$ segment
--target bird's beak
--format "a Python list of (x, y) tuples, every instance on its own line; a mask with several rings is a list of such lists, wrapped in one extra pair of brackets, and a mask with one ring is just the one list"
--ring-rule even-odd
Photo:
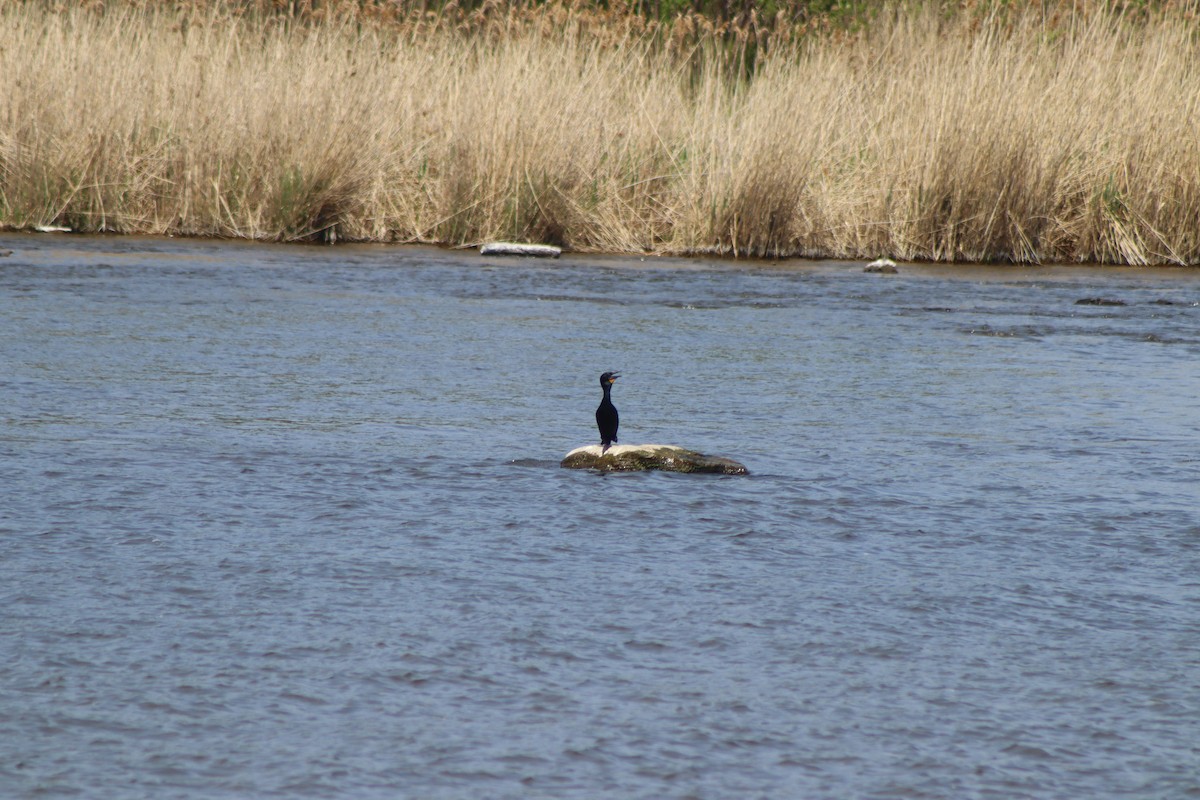
[(618, 374), (613, 374), (611, 375), (609, 380), (610, 384), (616, 380), (617, 378), (622, 377)]

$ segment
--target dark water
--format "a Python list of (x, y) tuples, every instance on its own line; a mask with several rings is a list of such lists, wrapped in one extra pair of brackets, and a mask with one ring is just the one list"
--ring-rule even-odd
[[(135, 798), (1186, 798), (1200, 793), (1200, 272), (907, 268), (900, 276), (867, 275), (849, 264), (751, 265), (565, 258), (553, 264), (404, 248), (308, 249), (160, 240), (0, 236), (0, 377), (0, 796)], [(744, 460), (753, 476), (599, 475), (557, 468), (565, 451), (596, 439), (592, 417), (601, 370), (617, 369), (622, 442), (671, 442)]]

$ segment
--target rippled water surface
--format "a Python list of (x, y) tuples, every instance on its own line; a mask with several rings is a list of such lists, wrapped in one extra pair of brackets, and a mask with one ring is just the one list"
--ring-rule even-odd
[[(405, 247), (306, 248), (161, 240), (6, 236), (0, 261), (0, 795), (135, 798), (351, 797), (356, 798), (1188, 798), (1200, 792), (1200, 272), (903, 267), (900, 276), (867, 275), (850, 263), (752, 264), (569, 258), (547, 263)], [(557, 467), (566, 450), (593, 441), (599, 372), (617, 368), (622, 443), (671, 442), (745, 461), (752, 476), (600, 475)]]

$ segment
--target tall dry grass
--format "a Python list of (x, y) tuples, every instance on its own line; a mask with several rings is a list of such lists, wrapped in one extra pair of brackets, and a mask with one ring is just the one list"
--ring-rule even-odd
[(753, 79), (736, 76), (720, 38), (694, 30), (652, 34), (637, 26), (599, 26), (581, 13), (557, 6), (510, 15), (481, 33), (421, 19), (379, 25), (344, 17), (300, 26), (224, 13), (110, 8), (102, 13), (5, 3), (0, 14), (0, 226), (63, 223), (80, 230), (280, 239), (419, 241), (457, 244), (494, 239), (544, 240), (583, 250), (985, 260), (1200, 264), (1200, 46), (1190, 10), (1181, 7), (1134, 22), (1096, 7), (1050, 23), (1038, 13), (946, 17), (934, 10), (894, 12), (860, 33), (808, 38), (760, 52)]

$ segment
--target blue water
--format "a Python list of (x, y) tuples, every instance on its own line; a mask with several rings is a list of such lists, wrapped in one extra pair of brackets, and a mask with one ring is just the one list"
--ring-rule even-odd
[[(948, 268), (902, 265), (900, 276), (870, 275), (847, 263), (751, 263), (568, 257), (552, 262), (484, 258), (472, 253), (393, 247), (310, 248), (151, 239), (0, 235), (0, 377), (0, 797), (211, 798), (1190, 798), (1200, 791), (1200, 272), (1174, 270)], [(565, 451), (594, 441), (599, 372), (620, 370), (621, 443), (668, 442), (744, 461), (751, 476), (588, 473), (558, 468)]]

